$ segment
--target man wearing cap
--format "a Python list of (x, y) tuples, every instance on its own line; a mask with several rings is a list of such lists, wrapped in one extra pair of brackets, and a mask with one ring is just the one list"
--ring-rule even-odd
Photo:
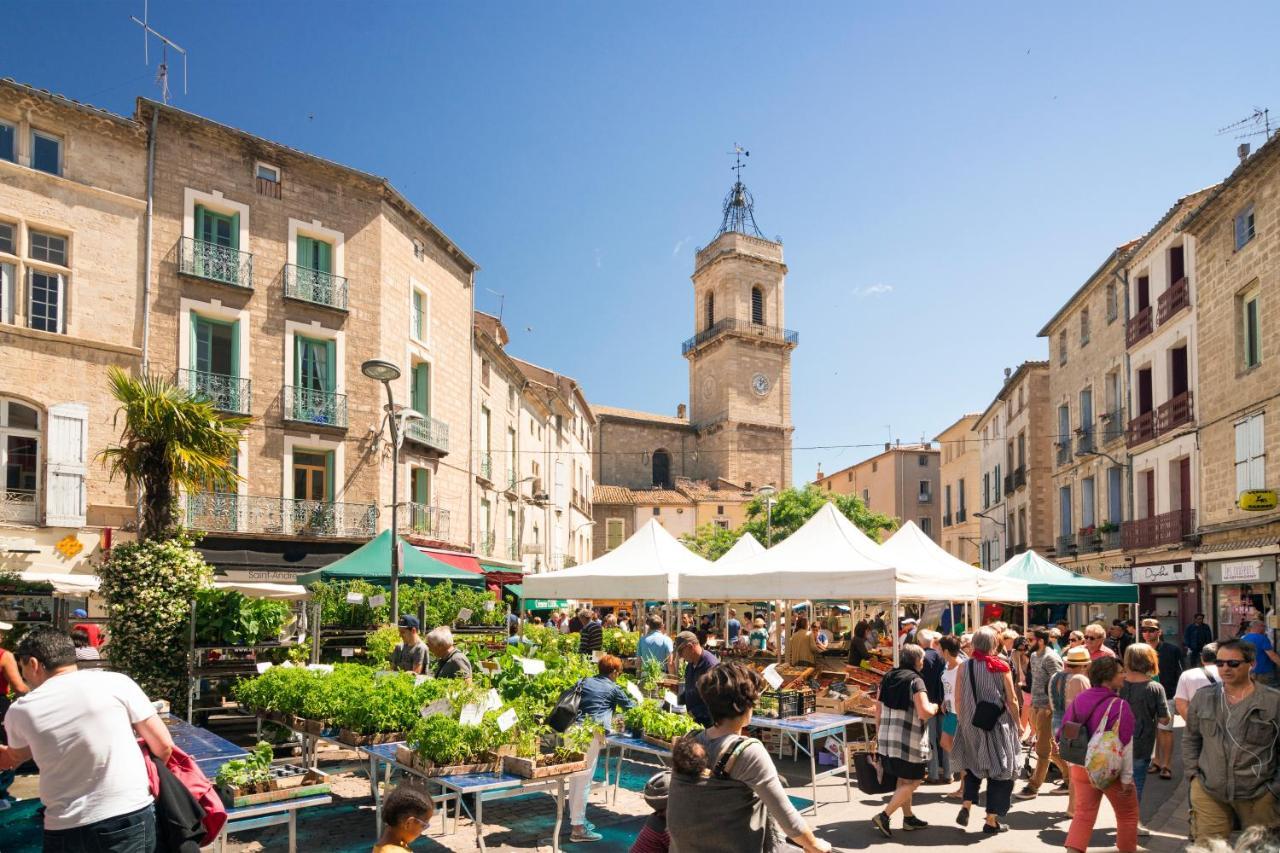
[(421, 675), (425, 670), (428, 648), (419, 635), (420, 623), (416, 616), (410, 615), (401, 615), (398, 625), (399, 632), (402, 642), (396, 646), (391, 655), (391, 668), (396, 671), (408, 671)]
[(451, 629), (446, 626), (438, 626), (430, 631), (426, 638), (426, 643), (431, 655), (437, 659), (433, 672), (434, 678), (462, 678), (470, 683), (472, 676), (472, 666), (465, 653), (455, 647)]
[[(100, 647), (103, 641), (100, 628), (97, 624), (85, 622), (71, 625), (72, 629), (82, 629), (87, 633), (88, 637), (89, 645), (95, 649)], [(87, 610), (81, 608), (77, 608), (72, 611), (71, 616), (74, 618), (88, 618)]]
[(719, 660), (701, 646), (696, 635), (690, 631), (681, 631), (676, 637), (674, 643), (675, 655), (686, 663), (684, 682), (681, 699), (689, 715), (702, 726), (710, 727), (713, 723), (709, 710), (697, 690), (697, 681), (704, 674), (719, 664)]
[(1153, 618), (1143, 618), (1140, 624), (1140, 640), (1155, 649), (1158, 663), (1158, 680), (1165, 691), (1167, 701), (1169, 722), (1163, 725), (1157, 725), (1156, 743), (1150, 769), (1159, 774), (1162, 779), (1172, 779), (1173, 737), (1173, 717), (1176, 709), (1174, 702), (1178, 681), (1183, 669), (1183, 653), (1179, 647), (1163, 639), (1163, 630), (1160, 622)]
[(910, 643), (916, 643), (916, 632), (918, 621), (913, 618), (909, 617), (902, 620), (900, 624), (899, 647), (903, 644)]

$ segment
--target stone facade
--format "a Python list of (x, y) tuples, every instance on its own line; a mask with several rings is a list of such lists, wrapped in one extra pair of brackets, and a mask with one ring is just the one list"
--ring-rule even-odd
[(978, 504), (980, 508), (973, 513), (980, 522), (979, 566), (984, 569), (994, 569), (1004, 562), (1005, 542), (1015, 542), (1017, 538), (1009, 538), (1007, 527), (1005, 522), (1007, 511), (1004, 484), (1006, 457), (1005, 437), (1007, 428), (1006, 417), (1007, 409), (998, 396), (976, 420), (973, 428), (978, 439), (981, 482)]
[(936, 542), (940, 541), (942, 524), (940, 465), (941, 451), (927, 444), (893, 445), (887, 443), (881, 453), (828, 475), (819, 470), (813, 485), (825, 492), (857, 495), (872, 511), (892, 516), (901, 522), (912, 521)]
[(981, 564), (981, 519), (973, 513), (979, 507), (981, 474), (981, 443), (974, 429), (980, 414), (966, 414), (934, 438), (940, 449), (941, 536), (940, 543), (944, 550), (967, 563)]
[[(0, 554), (0, 567), (21, 571), (64, 573), (86, 568), (97, 553), (101, 528), (133, 525), (133, 499), (120, 479), (112, 480), (96, 455), (118, 441), (117, 404), (108, 389), (107, 369), (116, 367), (133, 374), (141, 365), (144, 337), (141, 310), (145, 238), (145, 132), (130, 120), (10, 81), (0, 81), (0, 365), (0, 466), (8, 473), (0, 497), (0, 541), (14, 554)], [(80, 541), (81, 550), (70, 558), (54, 554), (52, 546), (69, 535)]]

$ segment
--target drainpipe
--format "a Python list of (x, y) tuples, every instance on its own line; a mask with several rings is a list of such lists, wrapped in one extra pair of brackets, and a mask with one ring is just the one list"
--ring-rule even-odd
[(150, 307), (149, 303), (152, 273), (152, 249), (154, 202), (154, 173), (155, 151), (159, 109), (153, 106), (148, 141), (146, 188), (146, 203), (142, 321), (142, 349), (141, 372), (146, 375), (149, 369), (149, 327)]
[(475, 475), (469, 467), (475, 459), (474, 430), (475, 406), (475, 331), (474, 327), (475, 299), (474, 282), (475, 272), (473, 268), (469, 273), (467, 286), (470, 292), (468, 316), (467, 321), (469, 332), (469, 374), (468, 419), (467, 507), (468, 527), (468, 546), (474, 550), (475, 545), (474, 534), (474, 497)]
[[(1134, 412), (1132, 399), (1131, 366), (1130, 358), (1126, 339), (1126, 346), (1124, 354), (1124, 376), (1123, 397), (1128, 415), (1132, 416)], [(1126, 448), (1126, 472), (1128, 480), (1127, 496), (1127, 515), (1130, 522), (1134, 521), (1135, 501), (1134, 495), (1135, 487), (1133, 472), (1133, 457)], [(1124, 304), (1124, 317), (1127, 337), (1127, 323), (1130, 318), (1129, 295), (1129, 283), (1126, 269), (1123, 273), (1113, 272), (1113, 276), (1120, 282), (1122, 288)]]

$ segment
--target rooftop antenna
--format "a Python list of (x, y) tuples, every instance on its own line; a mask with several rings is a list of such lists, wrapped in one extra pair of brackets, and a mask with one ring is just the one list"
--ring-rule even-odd
[(505, 301), (505, 294), (493, 290), (485, 287), (485, 291), (499, 298), (499, 308), (497, 317), (500, 322), (502, 321)]
[(154, 29), (149, 24), (149, 0), (144, 0), (144, 17), (141, 21), (135, 16), (131, 16), (131, 20), (142, 28), (144, 35), (144, 63), (149, 66), (149, 37), (153, 35), (162, 42), (162, 58), (158, 67), (157, 80), (161, 90), (162, 102), (167, 105), (170, 101), (170, 95), (168, 79), (168, 49), (172, 48), (182, 56), (183, 66), (183, 94), (187, 95), (187, 54), (186, 50)]
[(741, 171), (747, 166), (742, 160), (750, 156), (750, 152), (736, 142), (731, 153), (735, 158), (735, 163), (730, 170), (735, 172), (735, 183), (724, 201), (722, 223), (718, 233), (735, 232), (764, 239), (754, 220), (753, 208), (754, 204), (752, 197), (741, 180)]
[(1230, 134), (1236, 139), (1244, 139), (1263, 134), (1265, 139), (1269, 139), (1272, 133), (1269, 120), (1269, 109), (1262, 107), (1254, 107), (1253, 112), (1248, 116), (1219, 129), (1216, 134), (1220, 136)]

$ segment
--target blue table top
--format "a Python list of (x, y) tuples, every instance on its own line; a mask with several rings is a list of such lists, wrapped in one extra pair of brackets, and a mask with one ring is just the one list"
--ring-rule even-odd
[(228, 760), (248, 755), (245, 749), (203, 728), (192, 725), (169, 714), (165, 721), (175, 745), (193, 758), (207, 776), (215, 775), (219, 767)]
[(863, 718), (836, 714), (817, 712), (800, 716), (780, 719), (766, 718), (753, 718), (749, 725), (765, 728), (785, 729), (806, 732), (816, 732), (840, 728), (847, 725), (861, 722)]
[(239, 816), (255, 816), (264, 812), (285, 811), (320, 805), (330, 804), (332, 799), (330, 794), (317, 794), (309, 796), (276, 801), (269, 803), (227, 809), (228, 821), (234, 821)]
[(394, 761), (397, 753), (397, 748), (406, 744), (402, 741), (369, 745), (360, 748), (360, 751), (379, 758), (386, 761)]
[(432, 781), (461, 792), (488, 790), (503, 788), (519, 787), (528, 781), (521, 777), (510, 774), (493, 772), (495, 773), (480, 773), (432, 777)]

